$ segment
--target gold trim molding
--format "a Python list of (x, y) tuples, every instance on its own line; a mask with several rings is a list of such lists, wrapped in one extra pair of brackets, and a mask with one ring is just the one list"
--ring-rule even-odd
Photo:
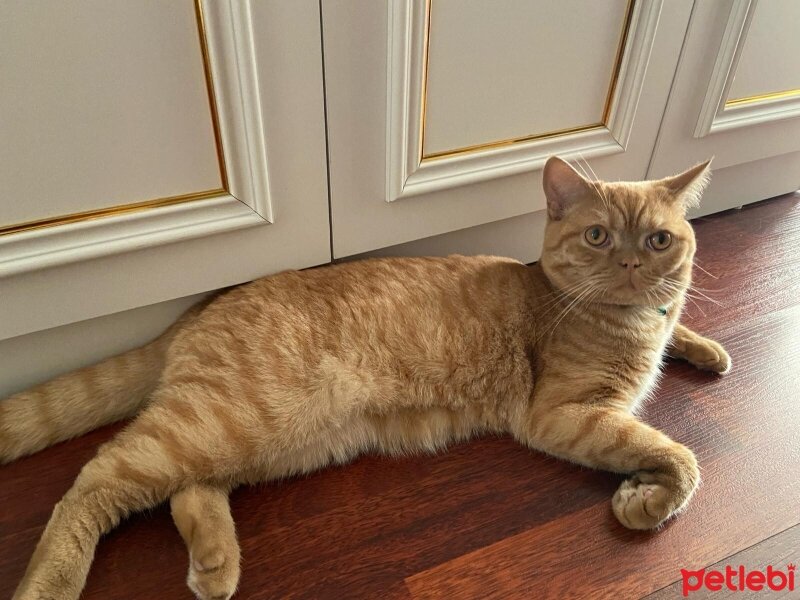
[(33, 230), (58, 226), (156, 208), (217, 197), (229, 193), (228, 177), (225, 163), (224, 150), (222, 144), (217, 104), (210, 63), (205, 22), (201, 0), (194, 0), (194, 6), (207, 90), (217, 157), (220, 171), (221, 187), (214, 189), (173, 196), (142, 201), (36, 220), (0, 227), (0, 236), (9, 235)]
[(610, 117), (613, 99), (618, 83), (625, 48), (632, 21), (635, 3), (639, 0), (628, 0), (627, 6), (616, 54), (611, 79), (605, 101), (601, 122), (552, 131), (494, 141), (486, 142), (450, 150), (435, 152), (426, 154), (424, 150), (427, 119), (427, 100), (429, 55), (432, 0), (426, 0), (425, 30), (424, 34), (425, 38), (423, 64), (420, 134), (420, 145), (419, 152), (420, 162), (444, 158), (497, 148), (537, 140), (551, 138), (606, 127)]
[(796, 88), (788, 90), (757, 95), (728, 100), (726, 101), (724, 107), (728, 108), (732, 106), (739, 106), (744, 104), (762, 102), (766, 101), (781, 100), (794, 97), (800, 97), (800, 88)]
[(148, 209), (174, 205), (191, 201), (213, 198), (227, 193), (225, 189), (219, 188), (212, 190), (156, 199), (82, 212), (22, 223), (5, 227), (0, 230), (0, 235), (6, 235), (44, 228), (63, 225), (133, 212)]

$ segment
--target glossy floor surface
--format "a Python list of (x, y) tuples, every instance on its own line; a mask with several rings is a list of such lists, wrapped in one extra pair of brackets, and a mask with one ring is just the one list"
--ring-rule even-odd
[[(348, 466), (281, 483), (234, 491), (232, 505), (243, 548), (243, 576), (238, 598), (626, 598), (681, 598), (681, 570), (744, 565), (748, 571), (800, 561), (800, 197), (794, 194), (695, 221), (699, 243), (695, 297), (683, 322), (725, 344), (733, 358), (734, 370), (724, 378), (696, 371), (684, 363), (670, 362), (655, 399), (645, 408), (644, 419), (697, 451), (704, 482), (687, 511), (658, 533), (625, 531), (612, 517), (609, 501), (620, 477), (575, 466), (525, 450), (508, 439), (482, 439), (454, 448), (446, 454), (401, 459), (366, 457)], [(97, 446), (117, 430), (117, 425), (0, 468), (0, 598), (10, 597), (53, 507)], [(83, 598), (96, 600), (192, 598), (184, 583), (187, 554), (164, 506), (144, 515), (136, 515), (101, 541)], [(769, 592), (769, 598), (800, 597), (800, 591)], [(712, 597), (750, 597), (740, 592), (719, 592)]]

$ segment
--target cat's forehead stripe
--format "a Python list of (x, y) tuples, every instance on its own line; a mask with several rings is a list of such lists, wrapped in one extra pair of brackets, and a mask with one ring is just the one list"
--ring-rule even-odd
[(607, 202), (605, 198), (600, 205), (594, 205), (590, 213), (613, 228), (630, 230), (637, 229), (647, 229), (657, 226), (657, 220), (653, 204), (658, 202), (660, 198), (645, 194), (642, 190), (632, 190), (618, 187), (607, 190)]

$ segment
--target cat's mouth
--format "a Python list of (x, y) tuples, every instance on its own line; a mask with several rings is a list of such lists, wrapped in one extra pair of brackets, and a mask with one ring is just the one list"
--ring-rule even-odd
[(616, 288), (621, 292), (640, 292), (644, 290), (648, 287), (642, 280), (635, 271), (631, 271), (626, 273), (619, 278)]
[(619, 276), (616, 286), (612, 288), (612, 293), (621, 303), (628, 304), (656, 304), (668, 302), (678, 290), (671, 285), (665, 285), (663, 281), (658, 280), (654, 281), (646, 276), (642, 276), (638, 273), (634, 272), (630, 272)]

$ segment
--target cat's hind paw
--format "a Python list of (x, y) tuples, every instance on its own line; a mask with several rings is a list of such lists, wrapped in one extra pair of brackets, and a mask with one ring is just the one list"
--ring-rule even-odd
[(187, 584), (192, 591), (199, 600), (228, 600), (233, 596), (237, 588), (240, 575), (239, 554), (238, 549), (233, 552), (220, 546), (210, 548), (198, 553), (192, 548)]

